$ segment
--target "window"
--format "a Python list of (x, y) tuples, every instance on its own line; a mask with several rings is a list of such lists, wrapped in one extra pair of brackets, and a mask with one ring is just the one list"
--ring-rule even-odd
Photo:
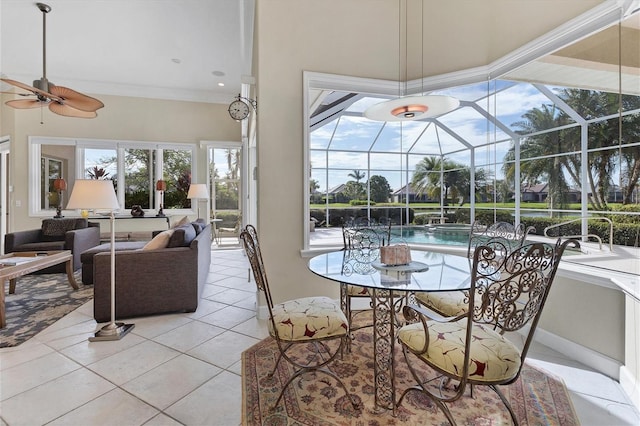
[[(53, 180), (62, 176), (67, 182), (66, 200), (71, 192), (75, 179), (108, 179), (113, 181), (119, 201), (124, 211), (130, 210), (133, 205), (140, 205), (143, 209), (154, 210), (159, 208), (160, 196), (155, 189), (156, 181), (163, 178), (167, 183), (163, 206), (165, 213), (190, 214), (191, 204), (186, 197), (191, 180), (194, 165), (195, 145), (176, 145), (139, 142), (134, 143), (102, 140), (83, 140), (35, 137), (30, 139), (30, 162), (32, 169), (39, 172), (31, 177), (30, 186), (34, 189), (30, 201), (30, 214), (38, 216), (48, 215), (47, 210), (57, 207), (57, 194), (52, 193)], [(62, 198), (64, 207), (65, 193)]]

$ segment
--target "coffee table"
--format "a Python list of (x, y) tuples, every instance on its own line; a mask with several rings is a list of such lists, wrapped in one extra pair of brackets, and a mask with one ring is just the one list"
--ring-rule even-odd
[[(66, 263), (66, 271), (69, 284), (76, 290), (79, 288), (73, 274), (73, 258), (70, 250), (63, 250), (61, 251), (21, 252), (15, 252), (0, 256), (0, 284), (2, 285), (0, 293), (0, 328), (6, 327), (5, 297), (4, 292), (4, 284), (7, 279), (10, 283), (9, 288), (9, 294), (15, 294), (17, 278), (61, 263)], [(15, 265), (9, 264), (15, 261)]]

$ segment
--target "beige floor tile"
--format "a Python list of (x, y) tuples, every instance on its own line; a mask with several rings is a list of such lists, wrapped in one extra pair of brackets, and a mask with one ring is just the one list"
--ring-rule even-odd
[(235, 303), (240, 302), (249, 298), (255, 298), (255, 292), (249, 292), (240, 290), (232, 289), (227, 289), (224, 291), (208, 297), (209, 300), (230, 305), (234, 305)]
[(233, 327), (232, 331), (247, 335), (261, 340), (269, 336), (268, 328), (268, 324), (267, 320), (259, 320), (254, 316), (248, 320), (234, 327)]
[(227, 329), (230, 329), (244, 322), (255, 315), (254, 311), (244, 309), (232, 306), (227, 307), (213, 313), (200, 318), (199, 320), (205, 322)]
[(259, 342), (259, 339), (257, 339), (230, 331), (228, 331), (190, 350), (187, 354), (225, 369), (237, 362), (241, 359), (241, 353), (248, 348)]
[(63, 354), (85, 366), (96, 362), (146, 341), (144, 338), (130, 333), (120, 340), (112, 341), (89, 342), (88, 339), (84, 339), (78, 343), (60, 350)]
[(121, 385), (174, 358), (181, 353), (167, 347), (151, 341), (147, 341), (89, 365), (88, 368), (117, 385)]
[(127, 320), (126, 323), (132, 324), (136, 325), (131, 332), (138, 335), (149, 339), (174, 329), (192, 320), (180, 314), (171, 314), (169, 315), (158, 315)]
[(213, 377), (222, 371), (217, 367), (187, 355), (182, 355), (155, 368), (123, 385), (123, 388), (142, 400), (160, 409), (164, 409), (199, 387)]
[(2, 381), (2, 385), (0, 389), (0, 399), (4, 401), (16, 395), (42, 385), (81, 367), (79, 364), (59, 354), (54, 352), (2, 371), (1, 375)]
[(200, 318), (204, 316), (224, 308), (228, 305), (225, 304), (208, 300), (203, 296), (198, 303), (198, 307), (195, 312), (187, 313), (182, 314), (188, 318), (195, 319)]
[(93, 336), (96, 329), (96, 322), (92, 319), (88, 319), (82, 322), (62, 328), (51, 330), (45, 334), (41, 333), (34, 337), (37, 340), (45, 343), (53, 348), (58, 350), (78, 343), (82, 341), (86, 341), (89, 337)]
[(185, 425), (231, 426), (241, 424), (241, 403), (242, 399), (241, 378), (233, 373), (223, 372), (164, 411)]
[(79, 369), (31, 390), (15, 396), (2, 403), (2, 417), (10, 426), (26, 426), (43, 425), (113, 389), (114, 385), (95, 374), (85, 369)]
[(181, 423), (162, 413), (160, 413), (144, 424), (144, 426), (181, 426)]
[(0, 371), (7, 369), (43, 356), (52, 353), (53, 349), (42, 343), (32, 339), (16, 347), (0, 348)]
[(193, 321), (152, 339), (157, 342), (170, 347), (181, 352), (186, 352), (191, 349), (224, 332), (225, 330), (210, 324), (197, 321)]
[(132, 426), (144, 424), (158, 414), (158, 410), (118, 388), (116, 388), (81, 406), (49, 423), (48, 426), (88, 425), (96, 426), (99, 425), (111, 425), (116, 426), (125, 425)]

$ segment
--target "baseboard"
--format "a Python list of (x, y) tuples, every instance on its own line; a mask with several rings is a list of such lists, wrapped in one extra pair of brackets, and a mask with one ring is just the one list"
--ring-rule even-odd
[(620, 379), (619, 381), (623, 389), (635, 407), (640, 411), (640, 382), (625, 365), (620, 368)]
[[(566, 356), (587, 366), (617, 381), (620, 381), (620, 370), (624, 365), (620, 362), (603, 354), (542, 329), (538, 328), (535, 333), (534, 340), (559, 352)], [(529, 332), (524, 329), (520, 332)]]

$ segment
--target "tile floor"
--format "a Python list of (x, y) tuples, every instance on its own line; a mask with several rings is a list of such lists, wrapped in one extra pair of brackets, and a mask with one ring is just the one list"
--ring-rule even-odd
[[(0, 425), (180, 425), (237, 425), (241, 423), (241, 352), (267, 335), (266, 323), (255, 318), (255, 285), (248, 281), (247, 261), (240, 250), (214, 250), (207, 288), (196, 313), (168, 315), (134, 319), (135, 327), (122, 341), (90, 343), (86, 340), (96, 328), (91, 301), (65, 317), (29, 341), (15, 348), (0, 349)], [(618, 383), (577, 363), (544, 346), (534, 345), (529, 361), (565, 379), (582, 425), (640, 425), (640, 414), (628, 401)]]

